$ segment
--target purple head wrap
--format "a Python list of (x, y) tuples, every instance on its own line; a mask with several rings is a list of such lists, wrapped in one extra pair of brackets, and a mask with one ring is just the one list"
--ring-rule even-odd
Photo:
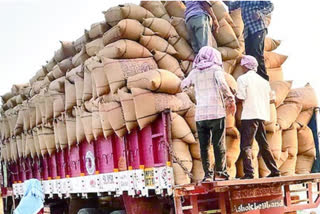
[(221, 53), (217, 50), (209, 46), (204, 46), (206, 47), (202, 47), (196, 57), (193, 63), (193, 68), (200, 69), (198, 70), (203, 70), (213, 66), (218, 66), (222, 67), (222, 60)]
[(242, 58), (241, 62), (241, 66), (243, 66), (250, 70), (252, 70), (257, 71), (258, 63), (256, 59), (257, 58), (255, 58), (252, 56), (248, 55), (244, 55)]

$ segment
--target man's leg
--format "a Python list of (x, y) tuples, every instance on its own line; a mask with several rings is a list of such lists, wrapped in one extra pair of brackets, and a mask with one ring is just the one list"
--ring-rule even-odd
[(202, 163), (205, 174), (205, 178), (211, 177), (210, 178), (214, 177), (213, 176), (213, 172), (211, 168), (210, 170), (210, 163), (208, 157), (209, 144), (210, 134), (210, 130), (207, 126), (207, 121), (198, 121), (200, 122), (196, 122), (198, 135), (199, 136), (200, 146), (201, 155)]
[(258, 128), (258, 122), (255, 120), (241, 120), (241, 142), (240, 146), (241, 150), (241, 155), (243, 159), (243, 165), (245, 176), (252, 177), (253, 177), (254, 173), (254, 170), (252, 164), (252, 144)]
[(266, 165), (271, 172), (272, 175), (279, 175), (280, 173), (278, 169), (275, 161), (269, 148), (269, 146), (266, 138), (266, 134), (265, 127), (263, 121), (260, 120), (259, 123), (258, 129), (255, 137), (258, 143), (260, 151), (260, 153), (262, 156), (263, 160), (264, 160)]

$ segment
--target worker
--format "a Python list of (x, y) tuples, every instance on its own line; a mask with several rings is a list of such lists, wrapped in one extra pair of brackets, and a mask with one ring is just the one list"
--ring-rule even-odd
[[(217, 32), (219, 28), (219, 24), (217, 19), (212, 10), (210, 1), (185, 1), (186, 8), (185, 15), (186, 24), (189, 35), (191, 35), (191, 45), (196, 55), (202, 47), (207, 46), (212, 46), (212, 32)], [(211, 24), (212, 21), (212, 26)]]
[(250, 55), (256, 58), (259, 64), (257, 73), (261, 76), (267, 80), (269, 80), (266, 70), (264, 58), (264, 44), (267, 31), (266, 16), (271, 14), (274, 8), (272, 1), (241, 1), (223, 1), (228, 7), (230, 12), (236, 9), (241, 8), (241, 12), (244, 23), (245, 50), (247, 55)]
[(241, 115), (241, 142), (240, 146), (243, 159), (244, 173), (245, 175), (240, 179), (252, 179), (254, 176), (254, 170), (252, 164), (252, 147), (253, 141), (255, 138), (259, 146), (259, 150), (266, 165), (271, 172), (267, 177), (275, 177), (280, 175), (278, 168), (270, 150), (266, 138), (266, 133), (264, 121), (270, 121), (270, 95), (272, 94), (269, 82), (256, 73), (257, 72), (258, 64), (257, 60), (253, 56), (244, 55), (240, 64), (243, 68), (244, 74), (239, 77), (237, 81), (238, 87), (236, 97), (237, 101), (242, 102), (243, 108)]
[[(225, 79), (222, 63), (222, 58), (220, 52), (213, 48), (206, 45), (205, 47), (201, 48), (193, 63), (193, 69), (188, 76), (181, 82), (181, 88), (183, 89), (194, 84), (196, 100), (196, 111), (195, 118), (200, 144), (201, 156), (203, 167), (205, 173), (204, 182), (211, 182), (214, 176), (214, 180), (225, 180), (229, 178), (226, 169), (225, 129), (226, 105), (229, 111), (233, 114), (235, 113), (235, 99), (228, 86)], [(215, 166), (215, 174), (210, 167), (210, 163), (208, 159), (208, 152), (210, 144), (210, 134), (212, 137), (212, 143), (214, 148)]]

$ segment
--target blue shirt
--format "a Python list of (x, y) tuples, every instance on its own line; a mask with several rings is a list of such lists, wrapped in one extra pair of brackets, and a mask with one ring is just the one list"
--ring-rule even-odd
[(209, 14), (204, 10), (203, 5), (205, 4), (209, 4), (211, 7), (211, 4), (207, 1), (185, 1), (186, 8), (185, 15), (185, 19), (186, 21), (193, 16), (197, 16), (202, 15), (204, 14), (209, 16)]
[(240, 8), (241, 9), (242, 17), (245, 26), (244, 31), (244, 37), (246, 38), (249, 34), (253, 34), (262, 30), (267, 29), (267, 27), (265, 21), (266, 16), (270, 14), (273, 11), (274, 7), (272, 2), (270, 1), (225, 1), (225, 3), (229, 8), (230, 11)]

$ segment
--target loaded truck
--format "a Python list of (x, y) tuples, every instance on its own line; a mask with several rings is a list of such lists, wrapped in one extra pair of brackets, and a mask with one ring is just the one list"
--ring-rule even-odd
[[(45, 196), (44, 207), (39, 213), (129, 213), (153, 214), (244, 213), (294, 213), (301, 210), (316, 209), (320, 202), (319, 110), (314, 89), (308, 84), (302, 88), (292, 88), (292, 81), (283, 80), (282, 65), (288, 57), (272, 52), (281, 44), (278, 40), (267, 38), (265, 50), (267, 71), (270, 78), (270, 85), (276, 96), (275, 103), (270, 104), (271, 112), (270, 121), (265, 122), (269, 146), (281, 172), (281, 177), (266, 178), (268, 171), (259, 155), (257, 143), (253, 143), (253, 160), (256, 178), (248, 180), (240, 180), (243, 170), (240, 149), (241, 105), (237, 106), (237, 115), (226, 115), (226, 134), (227, 166), (230, 180), (204, 183), (199, 143), (195, 122), (195, 97), (193, 88), (182, 91), (180, 87), (181, 80), (190, 73), (195, 55), (192, 50), (184, 19), (185, 5), (179, 1), (142, 1), (140, 5), (130, 4), (119, 5), (104, 11), (105, 20), (91, 25), (90, 30), (85, 30), (83, 35), (72, 42), (64, 41), (51, 59), (25, 84), (12, 86), (11, 91), (1, 96), (3, 103), (0, 110), (1, 166), (2, 184), (1, 191), (6, 214), (18, 206), (25, 193), (25, 182), (31, 179), (39, 179)], [(239, 63), (244, 52), (243, 25), (240, 10), (228, 13), (220, 1), (212, 1), (212, 8), (222, 28), (212, 36), (212, 46), (218, 49), (222, 55), (226, 80), (233, 92), (237, 90), (236, 80), (243, 72)], [(213, 149), (210, 147), (210, 165), (214, 166)]]

